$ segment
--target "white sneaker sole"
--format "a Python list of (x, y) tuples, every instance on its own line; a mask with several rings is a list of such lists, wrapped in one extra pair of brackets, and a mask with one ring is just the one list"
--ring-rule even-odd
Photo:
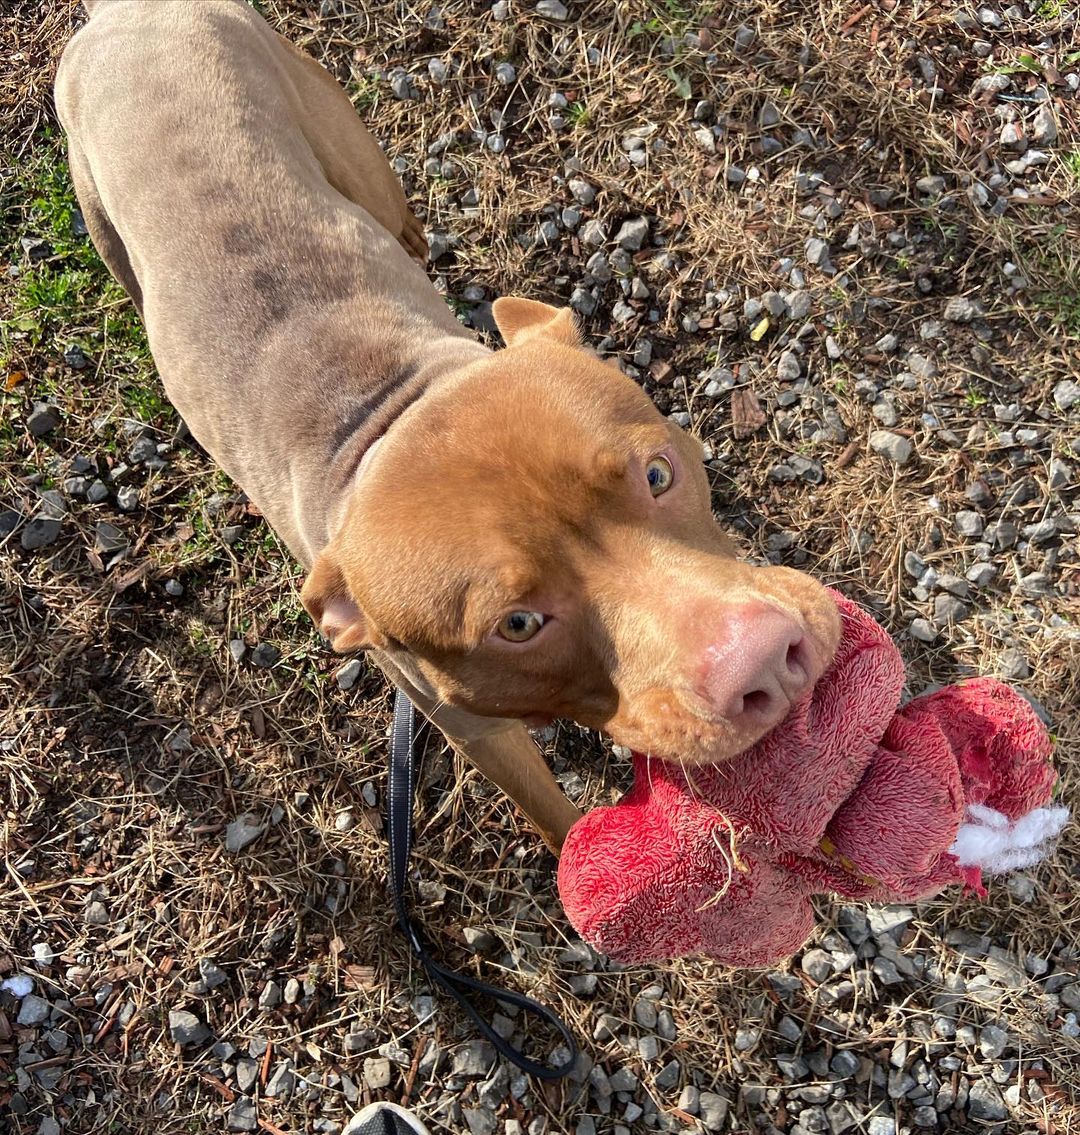
[(398, 1117), (406, 1126), (408, 1130), (416, 1135), (430, 1135), (428, 1129), (415, 1115), (396, 1104), (385, 1102), (377, 1102), (367, 1106), (351, 1118), (340, 1135), (351, 1135), (360, 1130), (363, 1124), (374, 1118), (382, 1112), (390, 1112)]

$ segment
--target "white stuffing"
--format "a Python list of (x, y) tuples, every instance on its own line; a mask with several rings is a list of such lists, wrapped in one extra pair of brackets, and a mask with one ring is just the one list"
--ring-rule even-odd
[(954, 845), (949, 849), (962, 866), (975, 866), (991, 874), (999, 874), (1034, 865), (1042, 860), (1052, 849), (1054, 841), (1069, 819), (1069, 810), (1064, 807), (1037, 808), (1014, 821), (997, 811), (983, 805), (971, 805), (966, 808), (966, 822), (959, 827)]
[(16, 998), (22, 999), (31, 993), (34, 985), (33, 980), (29, 975), (17, 974), (0, 982), (0, 989), (11, 994)]
[(966, 815), (971, 822), (987, 827), (1002, 830), (1008, 829), (1009, 821), (1005, 815), (985, 805), (971, 804), (966, 807)]

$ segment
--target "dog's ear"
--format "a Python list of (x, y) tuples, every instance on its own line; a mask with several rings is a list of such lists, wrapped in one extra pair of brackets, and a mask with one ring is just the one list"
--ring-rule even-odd
[(517, 297), (503, 297), (494, 301), (492, 312), (499, 330), (507, 346), (517, 345), (532, 337), (542, 336), (572, 347), (581, 347), (581, 341), (574, 314), (569, 308), (557, 308), (541, 302)]
[(328, 547), (317, 559), (301, 590), (301, 598), (304, 606), (320, 631), (331, 643), (336, 652), (344, 653), (376, 648), (385, 645), (385, 639), (370, 623), (350, 593), (333, 547)]

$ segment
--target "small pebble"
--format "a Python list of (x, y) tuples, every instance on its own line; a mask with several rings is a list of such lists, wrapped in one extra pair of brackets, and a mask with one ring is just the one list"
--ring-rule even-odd
[(225, 846), (227, 851), (234, 854), (238, 853), (261, 836), (265, 829), (265, 825), (259, 823), (254, 814), (249, 812), (242, 815), (227, 825), (225, 837)]
[(124, 511), (133, 511), (139, 506), (139, 489), (135, 486), (121, 486), (116, 493), (116, 502), (118, 507)]
[(979, 513), (968, 510), (961, 510), (954, 516), (954, 525), (957, 532), (962, 536), (969, 539), (976, 539), (981, 536), (984, 528), (984, 522), (982, 517)]
[(252, 649), (250, 657), (253, 664), (261, 668), (268, 669), (272, 668), (281, 659), (281, 651), (270, 643), (260, 643)]
[(729, 1100), (724, 1096), (713, 1092), (706, 1091), (700, 1093), (698, 1101), (698, 1114), (702, 1124), (708, 1132), (717, 1132), (723, 1129), (731, 1105)]
[(34, 403), (33, 409), (26, 419), (27, 429), (34, 438), (42, 437), (54, 430), (60, 425), (61, 419), (60, 411), (56, 406), (42, 402)]
[(202, 1021), (192, 1013), (188, 1011), (170, 1011), (168, 1018), (169, 1032), (173, 1041), (183, 1046), (200, 1045), (210, 1037), (210, 1031)]
[(371, 1090), (378, 1090), (388, 1087), (391, 1081), (392, 1072), (390, 1060), (379, 1056), (379, 1058), (366, 1058), (363, 1063), (363, 1071), (364, 1081)]
[(16, 1020), (17, 1025), (28, 1027), (39, 1025), (48, 1019), (51, 1009), (49, 1002), (42, 997), (29, 993), (23, 997)]
[(802, 969), (817, 986), (823, 983), (833, 974), (833, 964), (831, 956), (824, 949), (813, 949), (804, 953), (800, 964)]
[(87, 904), (84, 910), (84, 921), (89, 925), (108, 925), (110, 921), (109, 911), (103, 902), (95, 900)]
[(536, 10), (537, 14), (545, 18), (557, 21), (565, 21), (568, 17), (568, 8), (559, 0), (539, 0), (536, 6)]
[(642, 216), (625, 221), (616, 235), (615, 239), (620, 246), (629, 251), (637, 251), (641, 248), (649, 233), (649, 221)]
[(870, 448), (876, 453), (887, 458), (900, 466), (905, 465), (913, 455), (914, 449), (912, 442), (906, 438), (886, 430), (879, 430), (871, 432), (869, 440)]

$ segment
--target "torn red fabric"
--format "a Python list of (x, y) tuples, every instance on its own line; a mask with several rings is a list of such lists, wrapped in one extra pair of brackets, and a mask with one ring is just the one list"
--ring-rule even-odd
[(881, 901), (914, 901), (957, 883), (983, 893), (982, 872), (1036, 863), (1068, 817), (1064, 808), (1045, 808), (1055, 782), (1049, 734), (1024, 697), (994, 679), (976, 679), (917, 698), (898, 710), (904, 681), (904, 665), (895, 644), (866, 612), (834, 592), (844, 622), (841, 644), (829, 670), (786, 720), (750, 749), (725, 763), (690, 768), (634, 754), (634, 786), (616, 806), (593, 809), (569, 831), (559, 864), (558, 883), (567, 917), (586, 941), (618, 961), (640, 963), (699, 953), (738, 967), (770, 964), (797, 951), (813, 930), (812, 894)]

